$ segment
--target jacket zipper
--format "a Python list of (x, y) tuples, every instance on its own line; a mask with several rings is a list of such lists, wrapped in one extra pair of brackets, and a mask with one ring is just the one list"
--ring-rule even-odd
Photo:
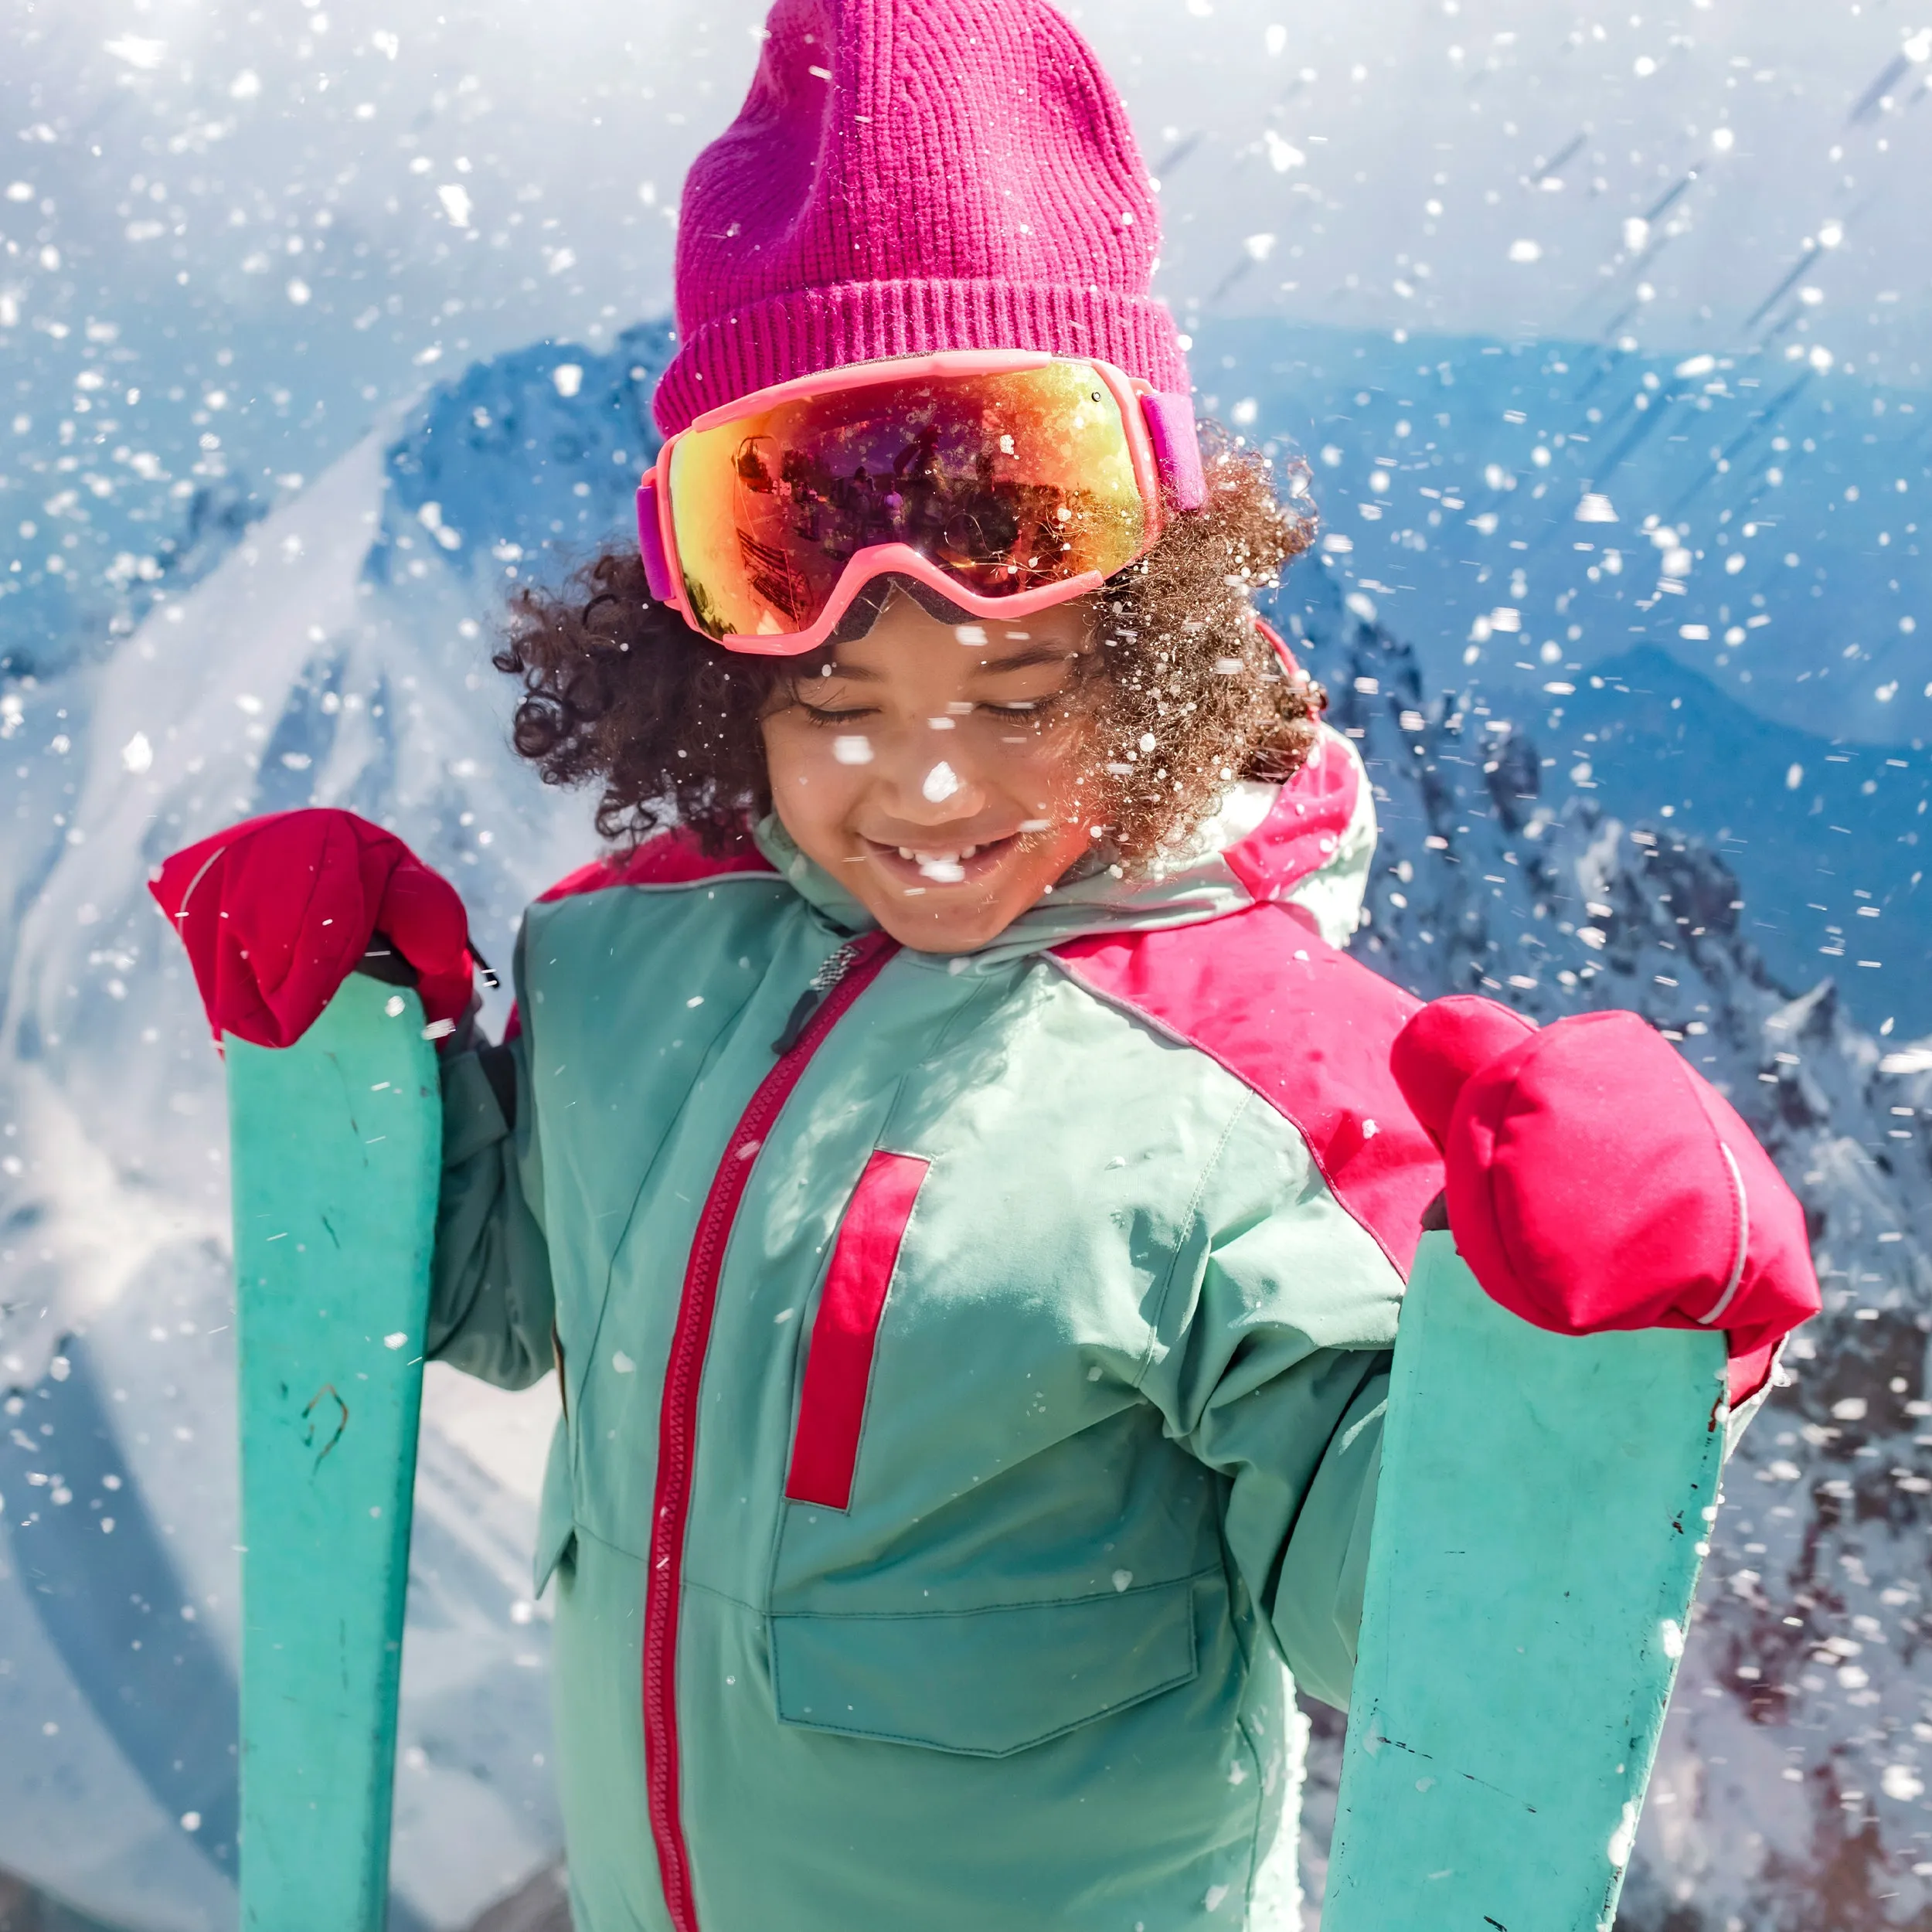
[(758, 1155), (773, 1124), (821, 1043), (898, 948), (885, 934), (874, 931), (843, 947), (814, 979), (814, 989), (835, 972), (811, 1005), (794, 1011), (777, 1061), (760, 1085), (731, 1135), (696, 1225), (661, 1398), (658, 1457), (645, 1607), (642, 1702), (649, 1810), (668, 1912), (675, 1932), (698, 1932), (688, 1848), (682, 1827), (675, 1677), (681, 1585), (701, 1382), (721, 1270), (735, 1219)]

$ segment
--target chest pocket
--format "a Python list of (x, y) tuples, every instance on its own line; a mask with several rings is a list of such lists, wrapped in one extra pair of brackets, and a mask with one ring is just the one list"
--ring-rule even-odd
[(785, 1495), (788, 1500), (844, 1512), (849, 1505), (879, 1325), (903, 1237), (930, 1163), (920, 1157), (879, 1151), (871, 1155), (841, 1226), (811, 1333)]
[[(769, 1623), (774, 1689), (780, 1721), (813, 1729), (976, 1756), (1004, 1757), (1188, 1683), (1197, 1675), (1196, 1594), (1207, 1579), (1189, 1578), (1153, 1587), (1057, 1600), (995, 1605), (958, 1613), (777, 1613)], [(789, 1501), (843, 1512), (850, 1509), (878, 1338), (902, 1246), (930, 1163), (917, 1156), (879, 1151), (870, 1157), (840, 1228), (810, 1338), (785, 1494)]]

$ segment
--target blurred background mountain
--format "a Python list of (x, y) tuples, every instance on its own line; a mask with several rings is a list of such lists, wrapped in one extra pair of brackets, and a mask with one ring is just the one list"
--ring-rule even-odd
[[(1385, 832), (1359, 953), (1420, 992), (1481, 989), (1543, 1018), (1604, 1004), (1641, 1010), (1731, 1094), (1806, 1202), (1828, 1302), (1736, 1462), (1621, 1921), (1644, 1932), (1809, 1932), (1932, 1926), (1932, 1662), (1920, 1654), (1931, 1533), (1932, 915), (1923, 885), (1932, 678), (1924, 519), (1932, 482), (1932, 249), (1913, 185), (1932, 176), (1932, 24), (1889, 3), (1700, 5), (1614, 19), (1525, 0), (1383, 0), (1354, 9), (1129, 0), (1077, 16), (1128, 92), (1167, 211), (1163, 288), (1189, 329), (1201, 407), (1311, 471), (1325, 532), (1277, 609), (1369, 762)], [(593, 849), (585, 801), (537, 787), (509, 756), (489, 643), (506, 594), (621, 536), (645, 460), (682, 171), (735, 104), (756, 55), (756, 10), (664, 0), (645, 19), (597, 4), (511, 22), (471, 6), (0, 2), (0, 1927), (168, 1932), (232, 1923), (236, 1604), (226, 1182), (219, 1081), (185, 971), (144, 890), (162, 854), (240, 815), (318, 801), (382, 819), (458, 882), (493, 958), (526, 900)], [(548, 1611), (529, 1598), (527, 1550), (552, 1393), (510, 1396), (431, 1373), (406, 1654), (393, 1917), (397, 1926), (532, 1932), (562, 1918), (544, 1696)], [(1316, 1713), (1304, 1864), (1315, 1921), (1337, 1730)]]

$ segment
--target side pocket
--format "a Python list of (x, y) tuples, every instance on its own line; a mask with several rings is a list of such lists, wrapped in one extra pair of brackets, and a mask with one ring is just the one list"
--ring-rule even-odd
[(849, 1505), (878, 1329), (904, 1233), (930, 1163), (920, 1157), (881, 1151), (873, 1153), (862, 1175), (837, 1239), (811, 1337), (792, 1457), (785, 1492), (787, 1499), (844, 1511)]

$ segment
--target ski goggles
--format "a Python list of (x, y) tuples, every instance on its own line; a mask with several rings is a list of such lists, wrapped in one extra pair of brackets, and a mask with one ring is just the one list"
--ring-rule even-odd
[(970, 616), (1015, 619), (1088, 594), (1152, 548), (1170, 512), (1198, 508), (1206, 495), (1190, 399), (1160, 393), (1106, 362), (1025, 351), (951, 352), (851, 366), (770, 386), (705, 414), (667, 440), (638, 492), (639, 543), (651, 594), (705, 637), (735, 652), (798, 655), (826, 643), (866, 584), (889, 573), (907, 577)]

